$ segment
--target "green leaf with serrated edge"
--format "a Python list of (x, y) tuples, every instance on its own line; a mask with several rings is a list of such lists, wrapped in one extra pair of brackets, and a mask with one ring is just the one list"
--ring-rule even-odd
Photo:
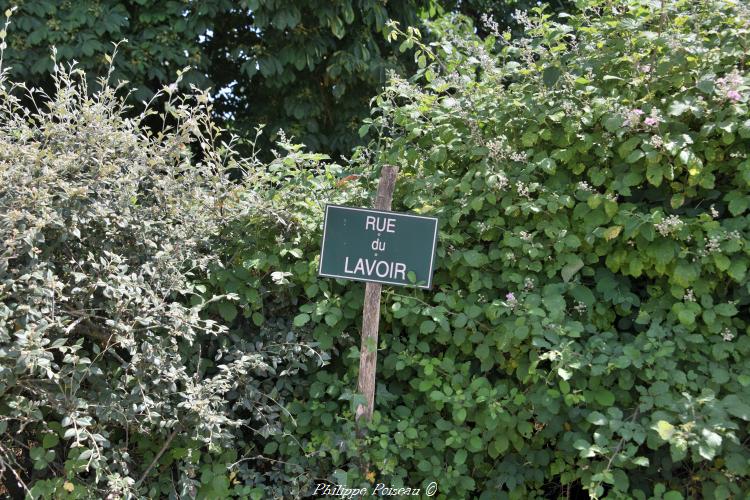
[(660, 436), (662, 440), (667, 441), (672, 437), (675, 431), (674, 426), (663, 420), (659, 420), (654, 427), (654, 428)]

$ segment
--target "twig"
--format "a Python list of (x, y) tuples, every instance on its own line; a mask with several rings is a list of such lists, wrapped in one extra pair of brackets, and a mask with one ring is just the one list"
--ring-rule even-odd
[[(0, 459), (0, 462), (2, 462), (3, 470), (6, 466), (15, 477), (17, 481), (19, 486), (20, 486), (25, 490), (28, 495), (32, 495), (27, 485), (22, 479), (18, 473), (11, 465), (10, 461), (7, 461)], [(0, 446), (0, 450), (7, 460), (10, 455), (3, 446)], [(12, 461), (15, 462), (15, 460)]]
[(154, 458), (151, 463), (137, 482), (135, 483), (134, 488), (137, 488), (145, 479), (156, 464), (167, 449), (176, 435), (178, 431), (177, 427), (170, 435), (162, 447), (159, 451)]
[[(607, 464), (605, 471), (609, 471), (612, 463), (615, 458), (620, 451), (624, 442), (626, 438), (622, 437), (615, 449)], [(633, 414), (629, 420), (632, 422), (636, 419), (639, 413), (639, 407), (636, 407)]]

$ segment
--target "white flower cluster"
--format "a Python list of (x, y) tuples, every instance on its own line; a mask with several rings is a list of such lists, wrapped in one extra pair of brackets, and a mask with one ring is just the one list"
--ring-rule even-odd
[(520, 151), (514, 151), (508, 146), (503, 138), (490, 141), (486, 143), (486, 146), (489, 150), (489, 158), (496, 161), (509, 160), (524, 163), (528, 160), (528, 156), (526, 152)]
[(529, 291), (533, 290), (535, 287), (535, 283), (532, 277), (526, 277), (524, 281), (524, 290)]
[(691, 289), (687, 289), (686, 292), (683, 297), (683, 300), (687, 302), (695, 302), (696, 300), (694, 295), (694, 291)]
[(471, 134), (471, 139), (475, 144), (484, 145), (485, 143), (481, 130), (479, 126), (474, 119), (469, 122), (469, 127)]
[(657, 231), (663, 236), (669, 236), (673, 234), (683, 226), (684, 222), (678, 216), (673, 214), (667, 217), (660, 222), (654, 225)]
[(506, 156), (505, 148), (502, 140), (490, 140), (486, 145), (489, 151), (489, 158), (498, 161), (504, 159)]
[(699, 256), (703, 257), (715, 253), (720, 252), (720, 246), (723, 241), (736, 240), (740, 240), (743, 238), (739, 232), (735, 230), (733, 231), (724, 233), (723, 235), (714, 235), (707, 238), (704, 249), (698, 251)]
[(501, 38), (502, 36), (500, 31), (500, 27), (498, 23), (494, 18), (493, 15), (489, 14), (483, 13), (480, 18), (485, 28), (497, 38)]
[(718, 236), (713, 236), (708, 238), (705, 247), (705, 253), (710, 254), (715, 253), (720, 251), (720, 244), (722, 239)]
[(649, 139), (649, 144), (655, 149), (660, 149), (663, 145), (663, 138), (659, 135), (654, 135)]
[(722, 332), (722, 336), (723, 340), (729, 342), (733, 340), (735, 336), (734, 337), (734, 333), (728, 328), (725, 328)]
[(529, 188), (527, 185), (522, 182), (519, 181), (517, 184), (517, 192), (519, 196), (529, 199), (531, 199)]
[(533, 29), (535, 25), (529, 17), (527, 12), (516, 9), (512, 16), (516, 22), (525, 28), (526, 30)]
[(566, 115), (573, 115), (578, 107), (572, 102), (567, 100), (562, 103), (562, 107)]
[(632, 109), (627, 111), (625, 119), (627, 125), (633, 128), (638, 126), (640, 124), (641, 116), (645, 113), (640, 109)]
[(519, 235), (522, 240), (528, 242), (532, 242), (533, 238), (533, 235), (525, 231), (520, 231)]
[(507, 176), (502, 172), (498, 172), (493, 174), (488, 177), (487, 182), (488, 186), (499, 191), (503, 191), (508, 186), (509, 182)]
[(523, 163), (527, 161), (528, 157), (527, 153), (525, 152), (514, 152), (510, 154), (510, 159), (513, 161), (519, 162)]

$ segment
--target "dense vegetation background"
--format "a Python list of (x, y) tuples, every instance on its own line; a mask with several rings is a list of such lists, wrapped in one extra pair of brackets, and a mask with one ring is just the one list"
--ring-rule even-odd
[[(134, 2), (121, 8), (169, 11), (196, 23), (165, 59), (181, 67), (182, 47), (249, 45), (231, 58), (257, 58), (264, 43), (281, 48), (288, 33), (264, 40), (263, 28), (316, 23), (341, 54), (357, 48), (335, 45), (365, 30), (397, 68), (369, 108), (340, 105), (365, 145), (319, 139), (317, 150), (346, 154), (335, 163), (279, 132), (267, 156), (250, 156), (267, 134), (246, 131), (284, 108), (263, 100), (296, 99), (291, 87), (312, 88), (329, 76), (330, 62), (249, 75), (254, 93), (185, 90), (185, 83), (211, 83), (210, 60), (177, 81), (127, 65), (141, 59), (92, 50), (83, 72), (65, 63), (61, 47), (45, 67), (20, 51), (23, 43), (61, 44), (73, 38), (14, 41), (13, 27), (30, 32), (64, 16), (44, 2), (28, 2), (0, 35), (8, 43), (0, 72), (0, 458), (3, 485), (10, 495), (55, 498), (156, 497), (257, 498), (305, 496), (323, 481), (353, 487), (380, 483), (421, 488), (436, 480), (439, 498), (742, 498), (750, 492), (750, 384), (747, 269), (750, 258), (750, 179), (747, 57), (750, 9), (731, 0), (692, 1), (580, 0), (558, 15), (543, 6), (517, 15), (511, 30), (500, 7), (478, 27), (484, 3), (414, 5), (400, 23), (367, 21), (367, 10), (356, 10), (351, 23), (341, 3), (342, 37), (322, 9), (298, 19), (270, 1), (231, 13), (244, 25), (222, 43), (206, 35), (227, 5)], [(438, 216), (441, 223), (433, 291), (385, 290), (375, 415), (365, 437), (357, 438), (353, 421), (363, 286), (356, 283), (316, 278), (324, 204), (368, 205), (381, 164), (400, 166), (393, 208)], [(313, 115), (279, 117), (284, 129), (302, 139)], [(130, 14), (104, 38), (148, 32)], [(156, 92), (150, 105), (141, 107), (126, 97), (133, 85)], [(87, 33), (106, 28), (84, 16), (64, 29)], [(117, 83), (120, 70), (132, 80), (116, 89), (92, 77), (97, 71)], [(234, 140), (215, 125), (218, 118), (243, 133)], [(337, 102), (367, 93), (348, 85)], [(375, 96), (382, 74), (368, 83)], [(151, 21), (167, 27), (166, 16)]]
[[(425, 20), (458, 10), (474, 19), (478, 28), (483, 29), (482, 16), (494, 16), (501, 25), (516, 26), (512, 15), (515, 9), (525, 9), (536, 4), (526, 0), (497, 1), (407, 0), (388, 2), (377, 0), (244, 0), (239, 2), (228, 0), (102, 0), (89, 1), (26, 0), (22, 1), (0, 0), (0, 12), (17, 5), (5, 55), (12, 78), (50, 90), (53, 86), (50, 47), (55, 45), (62, 60), (76, 60), (92, 80), (110, 66), (104, 55), (111, 51), (111, 44), (123, 41), (112, 81), (127, 80), (135, 107), (173, 80), (177, 70), (192, 67), (183, 76), (183, 90), (190, 84), (212, 89), (215, 120), (244, 137), (254, 137), (255, 126), (266, 123), (268, 140), (261, 138), (264, 153), (273, 142), (279, 129), (311, 149), (334, 156), (350, 156), (352, 147), (364, 143), (356, 132), (369, 112), (369, 100), (382, 90), (389, 71), (410, 72), (414, 69), (412, 54), (397, 50), (400, 44), (387, 41), (383, 34), (389, 19), (407, 26), (422, 26)], [(553, 6), (559, 10), (569, 3), (557, 0)]]

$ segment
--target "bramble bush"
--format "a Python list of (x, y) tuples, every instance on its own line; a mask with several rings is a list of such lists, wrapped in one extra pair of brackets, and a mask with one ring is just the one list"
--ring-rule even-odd
[[(359, 353), (356, 336), (363, 285), (317, 278), (308, 257), (279, 266), (300, 302), (293, 324), (311, 332), (332, 355), (332, 363), (302, 380), (285, 429), (292, 435), (272, 437), (264, 451), (305, 488), (324, 478), (351, 487), (378, 482), (422, 488), (437, 480), (440, 498), (535, 498), (587, 494), (595, 498), (739, 498), (750, 492), (750, 383), (747, 270), (750, 251), (749, 79), (746, 67), (750, 13), (744, 4), (727, 1), (579, 1), (580, 12), (554, 20), (541, 9), (518, 15), (526, 34), (518, 40), (499, 32), (481, 41), (461, 17), (430, 26), (441, 41), (425, 46), (416, 31), (390, 26), (404, 50), (413, 49), (421, 71), (409, 81), (394, 76), (361, 132), (377, 131), (378, 142), (359, 152), (362, 185), (372, 189), (376, 163), (400, 166), (393, 208), (436, 216), (441, 222), (433, 291), (385, 290), (375, 414), (366, 439), (356, 440), (352, 423)], [(306, 229), (282, 241), (282, 251), (314, 256), (319, 241), (323, 207), (315, 203), (324, 195), (310, 184), (311, 200), (301, 211)]]

